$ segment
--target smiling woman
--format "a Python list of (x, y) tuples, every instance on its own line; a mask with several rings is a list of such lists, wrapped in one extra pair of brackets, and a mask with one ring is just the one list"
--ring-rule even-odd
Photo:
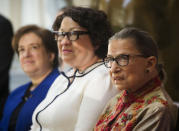
[(65, 10), (62, 15), (58, 16), (54, 22), (53, 27), (58, 46), (59, 52), (63, 62), (71, 66), (72, 70), (59, 76), (52, 86), (45, 100), (38, 106), (34, 112), (33, 117), (33, 124), (30, 130), (44, 130), (57, 131), (61, 130), (68, 131), (87, 131), (92, 130), (94, 125), (97, 120), (98, 116), (103, 109), (105, 104), (116, 92), (111, 83), (110, 78), (108, 71), (105, 67), (102, 60), (105, 56), (107, 52), (108, 39), (112, 34), (110, 25), (108, 21), (105, 13), (101, 11), (88, 8), (78, 7), (72, 7)]
[(28, 77), (30, 78), (31, 82), (26, 83), (26, 84), (19, 87), (12, 92), (9, 96), (6, 103), (3, 114), (3, 118), (0, 122), (0, 130), (5, 131), (25, 131), (29, 130), (32, 123), (32, 114), (37, 105), (44, 99), (46, 95), (48, 90), (53, 82), (60, 73), (57, 68), (58, 66), (58, 55), (57, 46), (53, 38), (53, 34), (48, 30), (39, 27), (34, 25), (29, 25), (21, 28), (17, 31), (13, 38), (12, 46), (18, 55), (21, 67)]

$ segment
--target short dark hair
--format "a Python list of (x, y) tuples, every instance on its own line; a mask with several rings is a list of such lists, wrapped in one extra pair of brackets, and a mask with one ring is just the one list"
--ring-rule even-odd
[(44, 45), (46, 51), (49, 52), (54, 53), (55, 55), (55, 57), (53, 63), (53, 68), (55, 68), (59, 66), (58, 57), (58, 49), (55, 39), (54, 41), (54, 37), (52, 33), (52, 32), (46, 29), (39, 27), (35, 25), (27, 25), (22, 27), (18, 30), (17, 31), (13, 37), (12, 42), (12, 46), (15, 52), (19, 55), (18, 49), (19, 43), (20, 40), (22, 36), (28, 33), (32, 33), (31, 32), (35, 34), (42, 40), (42, 44)]
[(136, 46), (136, 48), (142, 55), (146, 57), (155, 56), (157, 60), (156, 69), (158, 70), (160, 78), (162, 79), (160, 80), (164, 80), (165, 76), (165, 72), (163, 68), (163, 65), (158, 63), (158, 46), (156, 42), (149, 33), (137, 28), (133, 27), (127, 27), (118, 32), (113, 35), (109, 40), (109, 42), (112, 40), (125, 39), (130, 38), (134, 40), (136, 42), (132, 43)]
[(110, 36), (111, 38), (112, 32), (111, 26), (107, 18), (107, 15), (102, 11), (97, 10), (89, 8), (79, 7), (69, 7), (64, 11), (63, 15), (58, 16), (54, 22), (53, 27), (52, 25), (53, 30), (58, 31), (61, 25), (61, 23), (64, 17), (70, 17), (82, 27), (86, 29), (89, 33), (89, 34), (93, 47), (95, 47), (95, 53), (99, 58), (103, 58), (106, 56), (107, 52), (108, 40)]

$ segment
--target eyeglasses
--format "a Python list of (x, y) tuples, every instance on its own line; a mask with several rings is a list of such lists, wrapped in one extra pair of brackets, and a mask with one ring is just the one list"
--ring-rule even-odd
[(143, 55), (138, 54), (136, 55), (122, 54), (114, 58), (112, 57), (107, 57), (103, 59), (104, 63), (107, 68), (111, 68), (112, 66), (113, 61), (114, 61), (120, 66), (127, 66), (129, 63), (129, 58), (132, 57), (146, 57)]
[(88, 31), (78, 31), (66, 32), (62, 32), (54, 31), (52, 32), (56, 35), (55, 38), (58, 42), (61, 42), (66, 35), (68, 39), (68, 40), (73, 41), (78, 40), (80, 35), (90, 34), (89, 33)]

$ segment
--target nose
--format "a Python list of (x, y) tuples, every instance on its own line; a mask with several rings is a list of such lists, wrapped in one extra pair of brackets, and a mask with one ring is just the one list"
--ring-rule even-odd
[(30, 49), (25, 49), (22, 55), (24, 57), (28, 57), (32, 54), (31, 53)]
[(113, 73), (117, 71), (116, 70), (120, 68), (116, 62), (117, 61), (113, 61), (111, 65), (110, 71)]
[(62, 40), (58, 42), (58, 44), (65, 45), (67, 45), (71, 43), (71, 42), (68, 38), (66, 34)]

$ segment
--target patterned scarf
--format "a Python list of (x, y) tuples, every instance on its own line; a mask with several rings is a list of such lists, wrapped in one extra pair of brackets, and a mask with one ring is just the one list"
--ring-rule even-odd
[[(97, 131), (110, 131), (111, 129), (115, 130), (120, 131), (120, 130), (131, 131), (135, 122), (136, 118), (135, 117), (138, 112), (147, 104), (149, 104), (156, 100), (161, 102), (162, 104), (167, 105), (167, 102), (162, 99), (158, 98), (157, 94), (156, 96), (148, 96), (151, 92), (160, 88), (161, 82), (159, 77), (158, 76), (148, 82), (141, 88), (134, 92), (130, 93), (128, 91), (124, 90), (119, 93), (115, 98), (115, 101), (111, 101), (107, 107), (105, 111), (102, 115), (98, 121), (94, 130)], [(134, 115), (125, 114), (125, 110), (130, 107), (132, 107), (131, 113)], [(117, 120), (120, 120), (122, 124), (120, 125), (118, 124)], [(147, 99), (143, 99), (146, 98), (147, 95)]]

